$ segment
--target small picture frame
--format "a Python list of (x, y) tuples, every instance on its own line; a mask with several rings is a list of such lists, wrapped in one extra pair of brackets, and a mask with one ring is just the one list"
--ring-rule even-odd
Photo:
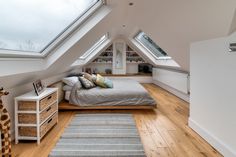
[(41, 80), (36, 80), (38, 81), (33, 82), (34, 90), (35, 88), (35, 93), (39, 96), (44, 90), (44, 88), (41, 82)]

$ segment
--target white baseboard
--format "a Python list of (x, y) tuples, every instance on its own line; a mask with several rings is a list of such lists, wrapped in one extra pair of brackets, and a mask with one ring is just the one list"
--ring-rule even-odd
[(159, 86), (173, 94), (182, 99), (188, 102), (190, 102), (190, 100), (189, 95), (175, 89), (167, 85), (155, 80), (153, 80), (153, 83)]
[(189, 117), (188, 123), (189, 127), (190, 127), (196, 132), (217, 150), (223, 155), (226, 157), (236, 157), (236, 152), (227, 145), (224, 143), (219, 139), (213, 135), (205, 129), (203, 128), (196, 122)]

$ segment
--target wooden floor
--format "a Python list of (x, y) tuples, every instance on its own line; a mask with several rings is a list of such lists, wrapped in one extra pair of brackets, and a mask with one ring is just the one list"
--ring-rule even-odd
[(68, 111), (59, 113), (59, 121), (58, 125), (53, 128), (42, 141), (42, 142), (38, 147), (35, 142), (26, 142), (15, 145), (13, 145), (13, 155), (19, 157), (46, 157), (54, 146), (65, 128), (73, 117), (75, 113), (115, 112), (124, 113), (131, 113), (134, 115), (141, 138), (142, 142), (143, 142), (145, 151), (148, 157), (170, 157), (174, 156), (181, 157), (223, 157), (213, 148), (197, 134), (187, 126), (187, 124), (189, 113), (189, 104), (182, 100), (176, 97), (162, 89), (152, 84), (143, 84), (144, 86), (158, 103), (158, 106), (156, 110), (103, 110), (95, 111), (97, 110), (77, 111)]

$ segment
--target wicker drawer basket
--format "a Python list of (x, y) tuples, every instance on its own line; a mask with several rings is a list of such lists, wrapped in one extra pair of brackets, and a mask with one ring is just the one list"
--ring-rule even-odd
[[(40, 100), (39, 105), (39, 109), (40, 111), (44, 109), (49, 105), (55, 101), (56, 101), (57, 97), (57, 92), (55, 92), (51, 94), (44, 98)], [(19, 101), (18, 104), (18, 110), (25, 111), (23, 110), (32, 111), (36, 111), (36, 101)]]
[[(36, 120), (37, 122), (36, 118), (37, 118), (35, 113), (19, 113), (18, 116), (18, 120), (19, 124), (36, 124)], [(57, 103), (55, 103), (49, 107), (42, 112), (41, 112), (39, 116), (40, 116), (40, 123), (44, 121), (47, 118), (53, 113), (57, 110)]]
[[(57, 122), (58, 117), (58, 113), (56, 113), (44, 123), (40, 126), (40, 137), (42, 138)], [(37, 128), (35, 127), (29, 127), (22, 126), (18, 128), (18, 132), (20, 136), (26, 136), (33, 137), (37, 137)]]

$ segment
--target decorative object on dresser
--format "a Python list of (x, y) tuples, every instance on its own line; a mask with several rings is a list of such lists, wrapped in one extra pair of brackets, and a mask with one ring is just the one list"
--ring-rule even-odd
[(1, 135), (2, 149), (1, 147), (2, 153), (2, 157), (11, 157), (11, 142), (10, 125), (11, 123), (9, 114), (7, 110), (4, 106), (2, 100), (2, 96), (10, 94), (7, 92), (3, 90), (5, 89), (1, 88), (0, 89), (0, 129)]
[(37, 140), (37, 144), (40, 144), (40, 141), (46, 134), (58, 121), (58, 89), (56, 88), (45, 88), (45, 90), (38, 96), (32, 91), (23, 95), (19, 96), (15, 98), (15, 141), (16, 145), (20, 140)]
[(36, 94), (39, 95), (44, 91), (44, 88), (42, 84), (41, 80), (38, 80), (33, 83), (33, 84), (35, 91)]

